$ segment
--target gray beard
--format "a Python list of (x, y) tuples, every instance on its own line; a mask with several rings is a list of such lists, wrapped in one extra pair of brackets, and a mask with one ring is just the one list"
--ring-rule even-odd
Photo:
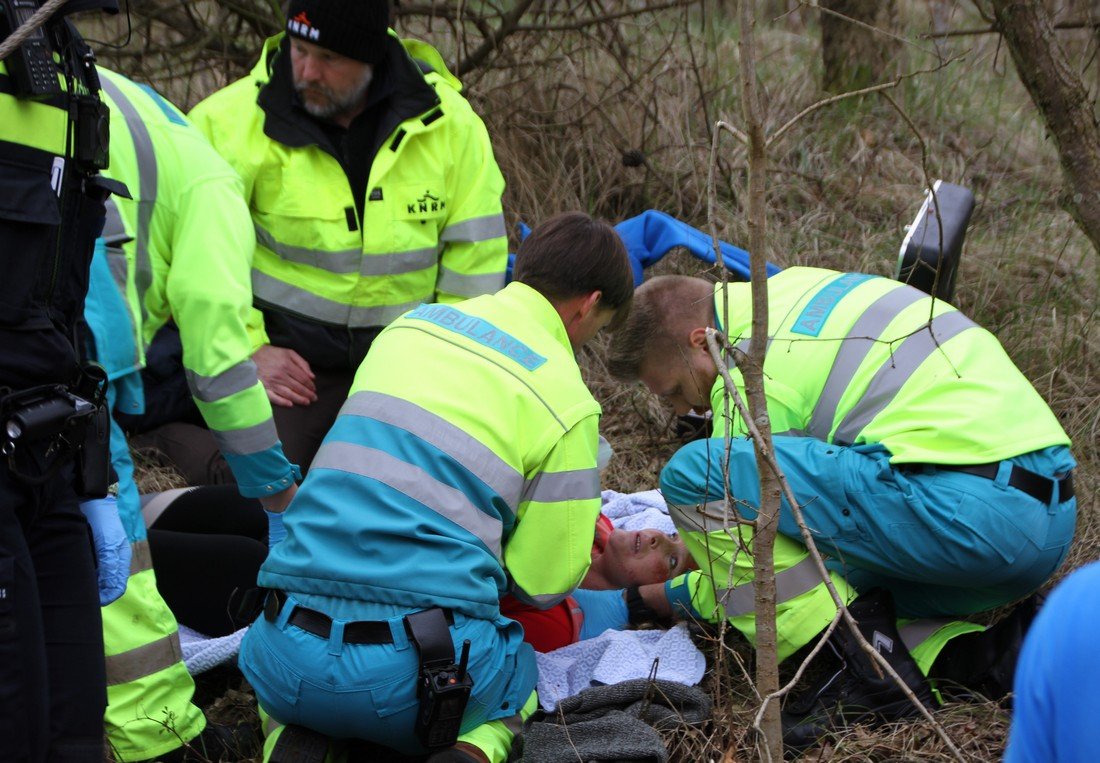
[(343, 93), (337, 93), (326, 88), (321, 91), (328, 101), (324, 104), (312, 103), (304, 97), (303, 91), (308, 89), (319, 90), (317, 86), (304, 87), (295, 83), (294, 87), (298, 94), (303, 106), (310, 115), (320, 119), (333, 120), (354, 111), (363, 103), (373, 78), (373, 66), (365, 70), (363, 79), (354, 87)]

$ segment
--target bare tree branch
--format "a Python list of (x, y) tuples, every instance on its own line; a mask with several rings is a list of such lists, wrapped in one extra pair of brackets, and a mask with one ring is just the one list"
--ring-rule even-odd
[(847, 99), (894, 88), (907, 79), (941, 70), (955, 61), (960, 60), (965, 57), (960, 55), (952, 57), (931, 68), (905, 73), (890, 81), (865, 88), (837, 94), (818, 101), (803, 109), (770, 135), (767, 142), (769, 147), (782, 136), (799, 121), (810, 114), (828, 105)]

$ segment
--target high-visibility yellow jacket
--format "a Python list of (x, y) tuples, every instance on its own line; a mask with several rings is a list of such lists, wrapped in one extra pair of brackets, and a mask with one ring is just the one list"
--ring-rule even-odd
[(249, 273), (253, 236), (237, 177), (179, 111), (153, 91), (105, 70), (101, 76), (104, 95), (111, 109), (111, 163), (107, 175), (127, 183), (134, 198), (114, 201), (123, 226), (133, 241), (108, 253), (112, 272), (132, 308), (135, 334), (148, 342), (170, 317), (179, 327), (188, 382), (198, 406), (235, 475), (242, 494), (261, 497), (287, 488), (295, 472), (284, 456), (275, 430), (270, 403), (257, 377), (245, 324), (250, 308)]
[(542, 295), (522, 283), (513, 283), (500, 292), (452, 305), (424, 305), (393, 322), (378, 338), (356, 376), (349, 399), (325, 441), (285, 519), (288, 537), (272, 550), (260, 573), (260, 583), (268, 587), (419, 608), (445, 606), (485, 620), (499, 616), (499, 596), (510, 591), (524, 602), (547, 608), (566, 598), (588, 570), (600, 496), (597, 462), (599, 406), (584, 384), (560, 316)]
[[(504, 285), (508, 250), (500, 201), (504, 186), (484, 125), (460, 93), (461, 86), (432, 47), (416, 41), (399, 41), (393, 35), (384, 71), (394, 92), (378, 108), (378, 131), (363, 198), (355, 198), (343, 155), (323, 126), (293, 103), (288, 51), (282, 35), (269, 39), (252, 74), (203, 100), (189, 116), (242, 177), (258, 240), (252, 275), (255, 305), (264, 312), (251, 317), (254, 346), (269, 342), (291, 346), (309, 360), (319, 351), (306, 340), (311, 326), (340, 327), (343, 337), (355, 330), (381, 327), (422, 302), (450, 302), (494, 292)], [(353, 370), (362, 356), (350, 353)]]
[[(1050, 408), (1014, 364), (996, 338), (947, 303), (891, 279), (796, 266), (769, 278), (769, 347), (764, 366), (766, 395), (773, 433), (808, 436), (840, 444), (880, 443), (891, 453), (891, 463), (974, 464), (993, 462), (1070, 442)], [(751, 323), (751, 288), (746, 284), (729, 284), (729, 313), (718, 325), (732, 341), (747, 352)], [(723, 432), (723, 382), (720, 376), (711, 392), (718, 436)], [(715, 291), (715, 315), (722, 315), (721, 285)], [(734, 411), (734, 431), (747, 431)], [(744, 394), (740, 374), (735, 368), (731, 374)]]

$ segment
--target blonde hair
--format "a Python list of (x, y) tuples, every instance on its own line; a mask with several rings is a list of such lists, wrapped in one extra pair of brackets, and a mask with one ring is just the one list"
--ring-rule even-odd
[(686, 276), (670, 275), (651, 278), (636, 289), (630, 314), (622, 326), (615, 331), (609, 348), (608, 371), (619, 381), (631, 382), (639, 379), (642, 366), (647, 357), (656, 356), (670, 357), (686, 343), (692, 330), (711, 325), (713, 321), (713, 285), (702, 279)]

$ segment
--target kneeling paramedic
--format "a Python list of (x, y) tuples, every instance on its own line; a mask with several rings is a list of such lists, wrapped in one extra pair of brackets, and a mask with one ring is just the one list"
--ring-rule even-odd
[(544, 608), (557, 604), (576, 587), (587, 571), (600, 498), (597, 464), (599, 407), (583, 382), (574, 354), (603, 327), (629, 310), (634, 284), (626, 251), (613, 229), (578, 212), (551, 218), (531, 233), (518, 250), (512, 283), (499, 292), (454, 305), (423, 305), (400, 317), (378, 337), (358, 371), (350, 395), (285, 517), (286, 539), (274, 546), (259, 575), (260, 584), (270, 589), (264, 611), (243, 641), (240, 663), (264, 711), (283, 727), (267, 741), (269, 760), (321, 759), (330, 740), (364, 740), (437, 761), (504, 761), (519, 723), (535, 708), (536, 661), (519, 624), (501, 615), (497, 601), (505, 592)]
[[(1011, 689), (1011, 660), (1004, 657), (1019, 646), (1028, 608), (988, 632), (953, 618), (1003, 606), (1034, 592), (1059, 568), (1072, 540), (1076, 514), (1069, 440), (1053, 413), (994, 337), (947, 303), (891, 279), (796, 266), (769, 278), (769, 345), (763, 371), (776, 455), (818, 546), (828, 557), (834, 583), (866, 635), (928, 705), (933, 699), (923, 675), (936, 676), (1001, 693)], [(755, 636), (751, 528), (737, 523), (723, 501), (728, 491), (737, 513), (753, 520), (760, 500), (753, 441), (735, 436), (728, 454), (723, 439), (701, 439), (678, 450), (661, 474), (661, 489), (684, 541), (703, 571), (667, 583), (664, 591), (673, 609), (709, 619), (726, 617), (751, 640)], [(654, 278), (639, 287), (630, 318), (614, 338), (608, 368), (620, 380), (640, 380), (679, 412), (715, 410), (716, 431), (747, 432), (740, 416), (722, 417), (724, 387), (706, 343), (708, 326), (724, 332), (734, 346), (746, 351), (753, 313), (748, 284), (729, 284), (727, 301), (720, 286), (680, 275)], [(789, 703), (784, 732), (789, 745), (804, 746), (835, 722), (894, 717), (915, 711), (888, 679), (881, 680), (844, 627), (830, 641), (844, 668), (801, 702)], [(775, 553), (780, 659), (810, 642), (833, 618), (837, 609), (808, 555), (791, 509), (784, 498)], [(726, 360), (743, 397), (744, 383), (732, 352)], [(895, 627), (896, 614), (918, 620)]]

